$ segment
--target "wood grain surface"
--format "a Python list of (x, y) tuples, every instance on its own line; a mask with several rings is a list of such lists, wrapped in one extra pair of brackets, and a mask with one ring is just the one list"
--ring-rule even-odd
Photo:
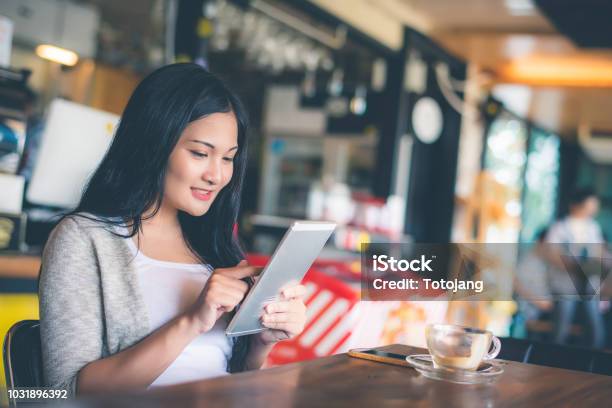
[[(334, 356), (262, 370), (243, 373), (190, 383), (160, 388), (139, 393), (110, 395), (77, 399), (75, 406), (86, 407), (178, 407), (250, 407), (254, 406), (271, 407), (402, 407), (406, 406), (425, 407), (519, 407), (526, 406), (547, 407), (609, 407), (612, 400), (612, 377), (555, 368), (512, 362), (504, 362), (504, 372), (498, 382), (488, 385), (462, 385), (424, 378), (413, 369), (349, 357), (345, 353)], [(389, 345), (380, 349), (402, 354), (422, 354), (426, 350), (400, 345)]]

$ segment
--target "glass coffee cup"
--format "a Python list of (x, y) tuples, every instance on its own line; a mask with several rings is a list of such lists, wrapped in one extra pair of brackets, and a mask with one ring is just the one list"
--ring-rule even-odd
[[(435, 324), (426, 326), (426, 335), (427, 345), (435, 368), (443, 368), (469, 370), (476, 370), (482, 361), (494, 359), (499, 353), (501, 349), (501, 341), (489, 331), (448, 324)], [(490, 349), (493, 343), (493, 350)]]

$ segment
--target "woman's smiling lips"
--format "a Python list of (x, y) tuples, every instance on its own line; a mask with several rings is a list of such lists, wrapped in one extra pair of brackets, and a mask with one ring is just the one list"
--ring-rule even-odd
[(197, 199), (203, 201), (209, 201), (212, 197), (213, 191), (211, 190), (201, 189), (195, 188), (191, 188), (192, 192), (192, 195)]

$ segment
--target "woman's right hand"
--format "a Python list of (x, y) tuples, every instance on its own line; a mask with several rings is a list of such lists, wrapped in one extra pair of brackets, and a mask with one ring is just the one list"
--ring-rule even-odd
[(219, 268), (214, 270), (192, 308), (187, 312), (199, 333), (203, 333), (211, 330), (217, 320), (221, 317), (223, 313), (230, 312), (241, 302), (249, 289), (249, 285), (241, 279), (250, 277), (254, 277), (259, 274), (262, 268), (248, 265), (247, 261), (243, 260), (237, 266), (229, 268)]

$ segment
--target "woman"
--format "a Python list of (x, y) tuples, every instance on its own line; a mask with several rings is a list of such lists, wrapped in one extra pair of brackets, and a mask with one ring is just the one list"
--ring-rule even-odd
[(262, 324), (269, 329), (259, 334), (233, 339), (225, 337), (224, 330), (232, 313), (248, 291), (250, 279), (260, 271), (245, 262), (233, 230), (237, 217), (246, 159), (246, 115), (238, 98), (216, 77), (195, 64), (174, 64), (152, 72), (135, 90), (124, 112), (110, 148), (88, 184), (76, 209), (61, 220), (52, 233), (44, 251), (39, 288), (44, 379), (48, 387), (67, 389), (71, 394), (132, 389), (199, 379), (245, 370), (260, 368), (274, 343), (298, 335), (305, 324), (304, 287), (299, 285), (284, 288), (277, 302), (267, 306), (262, 316)]
[(601, 203), (594, 190), (590, 188), (580, 188), (573, 192), (569, 201), (569, 213), (552, 225), (546, 239), (549, 244), (549, 256), (552, 267), (552, 289), (555, 299), (553, 318), (554, 322), (553, 338), (556, 343), (563, 344), (567, 343), (576, 308), (580, 307), (584, 309), (585, 326), (589, 328), (589, 347), (602, 349), (605, 345), (605, 324), (600, 307), (606, 304), (601, 304), (597, 296), (591, 296), (599, 286), (601, 279), (601, 272), (607, 252), (601, 228), (595, 219)]

